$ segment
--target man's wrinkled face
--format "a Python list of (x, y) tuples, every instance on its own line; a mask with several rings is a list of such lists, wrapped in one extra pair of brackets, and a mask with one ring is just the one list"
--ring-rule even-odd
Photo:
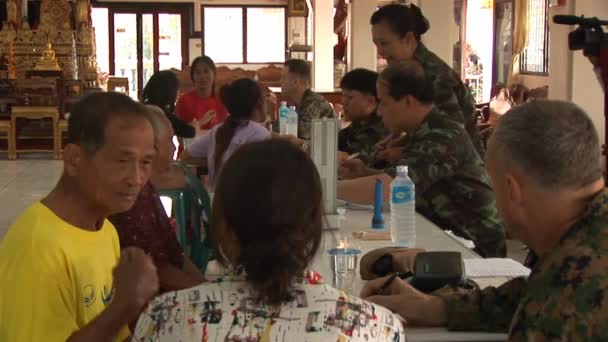
[(134, 203), (143, 185), (149, 180), (152, 164), (156, 154), (153, 128), (146, 119), (135, 117), (111, 119), (106, 128), (103, 146), (90, 156), (82, 151), (71, 172), (83, 193), (97, 206), (105, 211), (108, 215), (129, 210)]

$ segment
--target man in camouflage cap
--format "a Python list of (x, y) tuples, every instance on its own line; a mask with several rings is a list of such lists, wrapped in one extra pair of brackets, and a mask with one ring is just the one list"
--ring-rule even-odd
[(367, 169), (360, 161), (350, 160), (343, 163), (339, 173), (345, 180), (338, 182), (338, 198), (357, 203), (373, 203), (375, 181), (379, 178), (384, 181), (385, 201), (390, 199), (390, 183), (396, 175), (395, 168), (398, 164), (408, 165), (409, 175), (416, 187), (416, 210), (441, 228), (452, 231), (457, 235), (475, 242), (475, 251), (485, 257), (504, 257), (506, 253), (505, 235), (496, 210), (494, 195), (482, 160), (476, 151), (463, 127), (433, 105), (433, 84), (417, 61), (393, 62), (381, 73), (378, 84), (378, 94), (380, 102), (378, 110), (386, 127), (392, 131), (406, 133), (402, 151), (402, 163), (394, 163), (384, 170)]
[(341, 153), (342, 159), (359, 152), (358, 159), (362, 160), (366, 164), (373, 160), (376, 149), (376, 144), (388, 135), (389, 131), (385, 128), (381, 118), (377, 114), (376, 109), (378, 104), (376, 90), (376, 84), (378, 76), (377, 72), (361, 68), (347, 72), (341, 80), (340, 86), (342, 90), (342, 101), (346, 120), (351, 121), (351, 125), (339, 131), (338, 140), (338, 149)]
[(296, 111), (298, 114), (298, 136), (289, 140), (297, 145), (305, 145), (311, 138), (311, 128), (312, 120), (325, 117), (334, 118), (335, 114), (330, 104), (320, 95), (313, 92), (311, 88), (311, 68), (307, 61), (299, 59), (293, 59), (285, 61), (281, 80), (282, 94), (289, 102), (296, 104)]
[(599, 140), (592, 121), (580, 108), (573, 104), (559, 101), (535, 101), (514, 108), (501, 118), (489, 142), (487, 153), (487, 167), (496, 191), (497, 205), (506, 225), (509, 235), (520, 240), (530, 247), (537, 260), (528, 279), (518, 278), (510, 281), (497, 288), (476, 289), (468, 293), (436, 296), (423, 294), (399, 280), (393, 282), (384, 296), (376, 295), (384, 279), (368, 283), (361, 296), (385, 306), (400, 314), (409, 322), (420, 325), (447, 326), (454, 330), (479, 330), (501, 332), (509, 331), (509, 341), (608, 341), (608, 302), (606, 295), (608, 283), (608, 192), (604, 187)]

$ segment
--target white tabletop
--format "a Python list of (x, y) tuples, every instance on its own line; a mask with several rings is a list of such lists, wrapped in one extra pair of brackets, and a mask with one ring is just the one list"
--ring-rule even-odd
[[(337, 241), (344, 236), (348, 237), (350, 242), (354, 242), (356, 247), (361, 250), (362, 255), (377, 248), (391, 246), (391, 241), (371, 241), (353, 240), (351, 232), (372, 231), (371, 226), (372, 212), (367, 210), (352, 210), (348, 209), (339, 230), (328, 230), (324, 232), (322, 245), (310, 268), (320, 273), (326, 283), (333, 284), (333, 275), (327, 250), (337, 247)], [(422, 216), (417, 214), (416, 221), (416, 228), (417, 238), (416, 247), (431, 251), (453, 251), (460, 252), (463, 258), (481, 258), (477, 254), (449, 235)], [(406, 328), (407, 341), (507, 341), (507, 334), (448, 332), (446, 328)], [(508, 280), (506, 277), (475, 279), (482, 288), (489, 285), (497, 286)], [(365, 283), (360, 277), (359, 270), (357, 270), (357, 275), (350, 293), (358, 296)], [(389, 214), (385, 214), (385, 229), (390, 229)]]

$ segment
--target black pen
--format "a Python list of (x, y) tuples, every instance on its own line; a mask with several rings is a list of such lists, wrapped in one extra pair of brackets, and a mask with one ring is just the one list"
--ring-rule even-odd
[(399, 272), (396, 272), (385, 281), (385, 282), (381, 287), (378, 292), (379, 295), (383, 294), (385, 291), (391, 284), (394, 280), (395, 278), (399, 276)]

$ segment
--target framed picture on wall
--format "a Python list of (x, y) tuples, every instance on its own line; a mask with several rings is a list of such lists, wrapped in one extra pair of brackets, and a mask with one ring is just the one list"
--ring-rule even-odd
[(288, 11), (287, 13), (289, 17), (307, 17), (308, 15), (308, 8), (306, 0), (288, 0)]

